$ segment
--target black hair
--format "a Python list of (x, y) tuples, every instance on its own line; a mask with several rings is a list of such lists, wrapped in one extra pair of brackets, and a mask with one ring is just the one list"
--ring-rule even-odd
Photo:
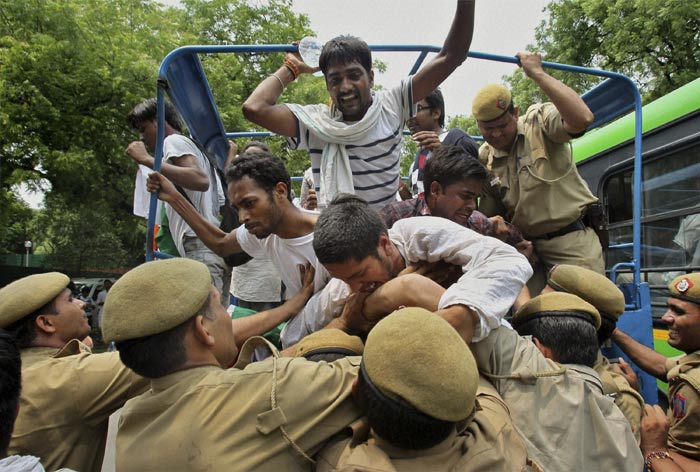
[(430, 448), (445, 440), (455, 428), (456, 423), (437, 419), (425, 414), (399, 399), (390, 398), (382, 393), (367, 377), (363, 367), (358, 374), (358, 402), (370, 425), (376, 434), (396, 447), (409, 450), (414, 450)]
[(225, 176), (228, 185), (247, 176), (270, 195), (277, 183), (284, 183), (287, 188), (287, 199), (292, 202), (291, 189), (291, 179), (289, 174), (282, 161), (269, 152), (261, 151), (249, 151), (242, 154), (236, 159), (231, 164), (226, 170)]
[(321, 213), (314, 229), (313, 247), (320, 264), (337, 263), (342, 263), (350, 260), (361, 261), (369, 256), (378, 257), (378, 247), (380, 236), (388, 233), (386, 225), (377, 212), (370, 208), (367, 202), (361, 198), (351, 194), (339, 194)]
[(440, 112), (440, 116), (438, 122), (440, 127), (445, 127), (445, 111), (444, 98), (442, 93), (440, 89), (436, 87), (425, 99), (425, 100), (431, 108), (437, 108)]
[(30, 347), (37, 335), (36, 329), (36, 319), (38, 316), (46, 314), (51, 315), (57, 315), (58, 311), (55, 304), (55, 298), (32, 313), (16, 321), (7, 327), (5, 328), (13, 337), (18, 347), (22, 349)]
[(372, 55), (369, 46), (362, 40), (354, 36), (347, 35), (343, 35), (333, 38), (324, 45), (319, 58), (319, 66), (322, 72), (326, 74), (329, 67), (334, 64), (348, 64), (356, 61), (370, 74), (372, 67)]
[(241, 153), (242, 154), (246, 152), (249, 148), (254, 147), (258, 148), (263, 151), (270, 153), (270, 149), (269, 149), (268, 145), (260, 141), (252, 140), (251, 140), (243, 146)]
[(438, 182), (444, 190), (447, 186), (456, 182), (460, 182), (468, 178), (473, 178), (482, 182), (486, 180), (488, 175), (487, 169), (473, 156), (463, 148), (459, 146), (442, 146), (432, 153), (429, 159), (425, 162), (423, 181), (425, 191), (428, 192), (433, 181)]
[[(143, 123), (149, 121), (157, 120), (157, 101), (154, 97), (144, 101), (135, 106), (128, 115), (127, 119), (133, 129), (138, 130)], [(164, 109), (165, 111), (165, 120), (173, 129), (182, 134), (182, 123), (176, 110), (172, 103), (166, 100)]]
[(211, 320), (215, 315), (211, 307), (212, 299), (209, 295), (203, 305), (196, 314), (182, 323), (166, 331), (154, 335), (122, 341), (117, 341), (115, 344), (119, 352), (121, 361), (132, 370), (143, 377), (152, 379), (159, 378), (174, 372), (186, 362), (187, 357), (184, 339), (188, 328), (199, 314)]
[(556, 362), (563, 364), (575, 364), (584, 365), (592, 368), (597, 358), (598, 348), (597, 331), (594, 325), (584, 318), (589, 315), (576, 311), (560, 311), (556, 312), (546, 311), (538, 314), (537, 318), (526, 320), (515, 329), (522, 336), (530, 335), (537, 338), (542, 344), (552, 350)]
[(15, 422), (21, 389), (21, 357), (19, 349), (12, 335), (4, 330), (0, 329), (0, 458), (6, 457)]

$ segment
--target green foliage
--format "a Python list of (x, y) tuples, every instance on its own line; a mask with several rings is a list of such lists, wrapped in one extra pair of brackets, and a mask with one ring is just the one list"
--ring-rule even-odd
[[(291, 0), (273, 0), (265, 2), (184, 0), (180, 9), (149, 0), (36, 0), (30, 1), (0, 0), (0, 142), (0, 214), (4, 228), (0, 232), (0, 251), (14, 251), (14, 240), (21, 236), (41, 243), (54, 267), (70, 270), (89, 267), (97, 269), (135, 263), (143, 254), (145, 222), (131, 214), (133, 183), (136, 166), (123, 150), (137, 136), (128, 126), (124, 117), (135, 104), (154, 95), (158, 66), (168, 52), (185, 44), (262, 43), (288, 43), (310, 32), (307, 18), (291, 12)], [(243, 118), (240, 105), (262, 78), (281, 64), (282, 55), (238, 56), (207, 56), (203, 61), (227, 130), (246, 129), (250, 126)], [(49, 189), (37, 225), (29, 222), (33, 217), (22, 211), (11, 189), (20, 182)], [(321, 100), (318, 83), (295, 88), (293, 93)]]
[(461, 129), (471, 136), (477, 136), (481, 134), (476, 123), (476, 119), (472, 116), (458, 115), (450, 118), (448, 124), (447, 129), (452, 129), (456, 128)]
[[(536, 30), (536, 45), (527, 48), (540, 50), (548, 61), (593, 67), (615, 71), (628, 75), (639, 85), (645, 102), (659, 97), (698, 77), (700, 73), (700, 22), (700, 0), (555, 0), (547, 6), (548, 17)], [(538, 88), (519, 71), (505, 79), (513, 86), (515, 102), (522, 108), (544, 98)], [(581, 94), (600, 80), (578, 74), (563, 74), (555, 72), (555, 75)]]

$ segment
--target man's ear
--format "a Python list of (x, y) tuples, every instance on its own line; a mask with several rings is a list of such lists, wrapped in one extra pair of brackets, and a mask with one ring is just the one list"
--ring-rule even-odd
[(513, 116), (516, 122), (519, 116), (519, 107), (515, 106), (513, 110)]
[(533, 342), (536, 346), (538, 350), (542, 353), (545, 358), (553, 360), (556, 362), (556, 359), (554, 358), (553, 351), (548, 347), (541, 343), (541, 341), (537, 338), (533, 336), (532, 339)]
[(56, 328), (53, 322), (53, 317), (54, 315), (50, 315), (45, 314), (35, 317), (35, 325), (38, 330), (47, 334), (52, 334), (56, 332)]
[(369, 83), (370, 87), (373, 87), (374, 85), (374, 71), (375, 70), (371, 69), (368, 74), (369, 76)]
[(274, 187), (273, 190), (274, 194), (279, 198), (283, 200), (287, 200), (288, 190), (289, 190), (286, 184), (282, 182), (277, 182)]
[(439, 182), (435, 181), (434, 181), (432, 182), (431, 182), (429, 191), (431, 195), (436, 196), (442, 195), (443, 191), (442, 187)]
[(196, 340), (203, 344), (207, 346), (213, 346), (215, 342), (215, 337), (211, 331), (209, 326), (204, 316), (198, 314), (194, 319), (192, 327), (194, 336)]

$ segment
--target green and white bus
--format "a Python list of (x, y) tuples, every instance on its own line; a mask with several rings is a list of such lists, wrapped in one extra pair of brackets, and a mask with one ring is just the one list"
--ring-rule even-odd
[[(654, 343), (656, 350), (668, 356), (681, 354), (667, 345), (668, 331), (660, 319), (665, 310), (666, 300), (664, 293), (667, 284), (679, 274), (700, 271), (700, 150), (700, 77), (682, 87), (644, 106), (642, 110), (642, 126), (641, 253), (640, 264), (641, 280), (648, 282), (651, 292), (651, 305), (654, 324)], [(617, 263), (630, 260), (633, 222), (634, 115), (630, 114), (608, 125), (591, 131), (573, 143), (573, 151), (580, 173), (607, 209), (610, 246), (607, 252), (606, 263), (608, 270)], [(631, 281), (631, 274), (620, 273), (617, 281)]]

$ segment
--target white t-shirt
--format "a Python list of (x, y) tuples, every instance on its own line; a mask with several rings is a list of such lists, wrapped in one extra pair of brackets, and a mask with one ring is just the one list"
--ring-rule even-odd
[[(349, 156), (355, 194), (366, 200), (372, 207), (378, 210), (391, 203), (398, 188), (400, 175), (400, 164), (404, 123), (411, 113), (412, 99), (411, 79), (407, 78), (394, 88), (375, 92), (373, 99), (380, 101), (382, 108), (377, 124), (362, 141), (345, 147)], [(321, 157), (325, 142), (313, 133), (298, 119), (299, 130), (296, 138), (286, 138), (291, 149), (303, 149), (309, 152), (316, 194), (320, 195), (320, 171)]]
[(281, 291), (281, 280), (276, 268), (269, 260), (255, 258), (242, 265), (233, 268), (232, 277), (231, 292), (238, 299), (250, 302), (279, 302)]
[[(218, 214), (219, 208), (224, 202), (223, 190), (216, 175), (207, 159), (198, 148), (195, 143), (185, 136), (178, 134), (173, 134), (165, 137), (163, 151), (163, 161), (168, 162), (180, 157), (191, 155), (195, 157), (200, 168), (209, 178), (210, 185), (208, 190), (204, 192), (183, 189), (196, 209), (206, 220), (215, 225), (219, 226)], [(170, 205), (165, 204), (166, 214), (168, 219), (170, 232), (181, 256), (185, 255), (183, 240), (185, 236), (196, 237), (196, 234)]]
[(278, 271), (280, 277), (286, 288), (285, 295), (288, 300), (301, 289), (302, 281), (299, 271), (298, 265), (309, 263), (315, 268), (314, 287), (315, 292), (321, 291), (331, 277), (325, 268), (319, 263), (312, 246), (313, 240), (313, 233), (297, 238), (283, 239), (273, 233), (262, 240), (249, 233), (242, 224), (236, 230), (236, 237), (242, 249), (252, 257), (268, 259)]

